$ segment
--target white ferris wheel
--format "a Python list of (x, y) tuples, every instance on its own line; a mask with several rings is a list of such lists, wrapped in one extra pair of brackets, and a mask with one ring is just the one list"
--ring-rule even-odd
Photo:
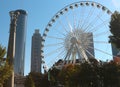
[(47, 65), (49, 67), (50, 67), (56, 62), (60, 59), (64, 60), (64, 63), (76, 63), (76, 60), (80, 60), (78, 61), (83, 62), (85, 61), (89, 62), (89, 58), (94, 58), (98, 59), (105, 60), (112, 58), (111, 45), (109, 42), (108, 44), (110, 32), (109, 29), (109, 24), (111, 17), (112, 12), (106, 7), (102, 5), (99, 3), (91, 1), (81, 1), (79, 2), (73, 3), (63, 8), (54, 15), (48, 23), (44, 31), (43, 36), (43, 41), (42, 39), (44, 57), (43, 59)]

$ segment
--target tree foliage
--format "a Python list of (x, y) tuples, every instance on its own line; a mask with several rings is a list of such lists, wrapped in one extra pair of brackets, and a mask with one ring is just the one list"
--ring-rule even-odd
[[(99, 62), (99, 63), (95, 61), (92, 61), (97, 63), (88, 63), (86, 62), (79, 65), (73, 65), (71, 64), (64, 66), (62, 70), (59, 70), (61, 71), (54, 69), (50, 71), (52, 71), (50, 76), (51, 76), (50, 82), (54, 82), (55, 83), (55, 80), (57, 84), (52, 84), (52, 86), (58, 87), (57, 86), (58, 82), (63, 85), (65, 86), (63, 87), (120, 87), (120, 65), (117, 64), (113, 62), (108, 62), (110, 63), (106, 62), (102, 63)], [(53, 73), (54, 71), (54, 75)]]
[(104, 87), (120, 87), (120, 65), (118, 65), (113, 62), (109, 63), (107, 63), (102, 66), (103, 68), (103, 73), (102, 78), (103, 76), (103, 81)]
[[(64, 66), (61, 70), (54, 67), (47, 72), (51, 75), (38, 73), (33, 72), (29, 73), (25, 82), (25, 87), (57, 87), (61, 84), (62, 85), (61, 87), (65, 86), (63, 87), (120, 87), (120, 65), (119, 65), (112, 61), (112, 62), (98, 62), (92, 58), (91, 63), (87, 63), (87, 62), (76, 65), (77, 64), (69, 64)], [(48, 77), (50, 76), (50, 78), (48, 81)]]
[(11, 75), (12, 69), (12, 65), (11, 67), (8, 63), (8, 58), (4, 59), (4, 57), (6, 53), (6, 48), (1, 46), (0, 44), (0, 85), (2, 85), (7, 78)]
[(61, 83), (62, 84), (66, 87), (77, 87), (77, 86), (79, 82), (78, 83), (79, 79), (78, 78), (80, 70), (81, 70), (79, 65), (67, 64), (69, 65), (64, 66), (59, 75), (59, 79)]
[(48, 79), (46, 74), (43, 74), (35, 72), (31, 72), (31, 74), (30, 72), (28, 76), (26, 76), (25, 85), (24, 83), (25, 87), (49, 87), (49, 84)]
[(24, 85), (26, 87), (35, 87), (35, 84), (33, 80), (31, 75), (28, 75), (26, 78)]
[(110, 30), (112, 34), (109, 38), (110, 38), (110, 42), (114, 45), (115, 45), (116, 48), (120, 49), (120, 13), (116, 11), (112, 14), (110, 24), (109, 28), (110, 26)]
[(48, 80), (51, 81), (50, 85), (56, 85), (57, 83), (58, 77), (59, 79), (58, 75), (60, 72), (60, 70), (54, 67), (55, 68), (50, 69), (48, 72)]

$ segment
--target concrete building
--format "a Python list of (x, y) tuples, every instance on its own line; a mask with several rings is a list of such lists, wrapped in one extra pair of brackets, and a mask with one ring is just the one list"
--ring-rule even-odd
[(25, 76), (17, 75), (15, 75), (14, 80), (15, 80), (14, 83), (14, 87), (26, 87), (24, 85), (26, 78)]
[(41, 34), (40, 34), (38, 29), (36, 29), (35, 32), (32, 37), (32, 41), (31, 54), (31, 72), (41, 72), (41, 65), (42, 61), (41, 56), (41, 43), (42, 39)]
[(14, 66), (14, 70), (15, 74), (23, 76), (24, 74), (24, 64), (25, 54), (25, 50), (26, 36), (26, 27), (27, 15), (26, 11), (19, 9), (21, 10), (10, 11), (10, 15), (11, 19), (12, 19), (15, 13), (18, 12), (19, 12), (19, 15), (17, 19), (17, 23), (15, 24), (17, 24), (16, 29), (16, 39), (15, 42), (16, 40), (15, 45), (15, 51)]

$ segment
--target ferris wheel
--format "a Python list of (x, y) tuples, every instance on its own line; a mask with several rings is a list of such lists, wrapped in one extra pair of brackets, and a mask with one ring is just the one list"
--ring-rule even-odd
[(99, 60), (106, 60), (112, 58), (111, 44), (109, 42), (108, 44), (110, 34), (111, 34), (109, 30), (109, 24), (111, 17), (112, 12), (107, 8), (99, 3), (91, 1), (81, 1), (79, 2), (73, 3), (63, 8), (54, 15), (48, 23), (44, 31), (43, 36), (42, 45), (43, 43), (43, 48), (44, 58), (43, 58), (48, 67), (50, 67), (56, 62), (60, 59), (62, 59), (64, 63), (64, 64), (73, 63), (73, 64), (77, 62), (78, 59), (79, 61), (80, 62), (85, 62), (85, 61), (89, 62), (89, 58), (95, 58)]

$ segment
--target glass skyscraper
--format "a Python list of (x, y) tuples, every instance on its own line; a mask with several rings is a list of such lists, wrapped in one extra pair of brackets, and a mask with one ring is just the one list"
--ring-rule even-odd
[(41, 73), (41, 65), (42, 61), (41, 56), (41, 41), (42, 39), (41, 34), (40, 34), (38, 29), (36, 29), (35, 32), (32, 37), (32, 43), (31, 56), (31, 72), (37, 72)]
[(19, 9), (21, 10), (10, 11), (10, 13), (11, 19), (13, 15), (11, 14), (16, 14), (14, 13), (19, 12), (20, 13), (18, 17), (17, 21), (16, 25), (17, 23), (16, 32), (16, 36), (15, 51), (14, 66), (14, 70), (15, 74), (20, 75), (22, 75), (23, 77), (24, 73), (24, 64), (25, 54), (25, 50), (26, 36), (26, 25), (27, 15), (26, 11)]

